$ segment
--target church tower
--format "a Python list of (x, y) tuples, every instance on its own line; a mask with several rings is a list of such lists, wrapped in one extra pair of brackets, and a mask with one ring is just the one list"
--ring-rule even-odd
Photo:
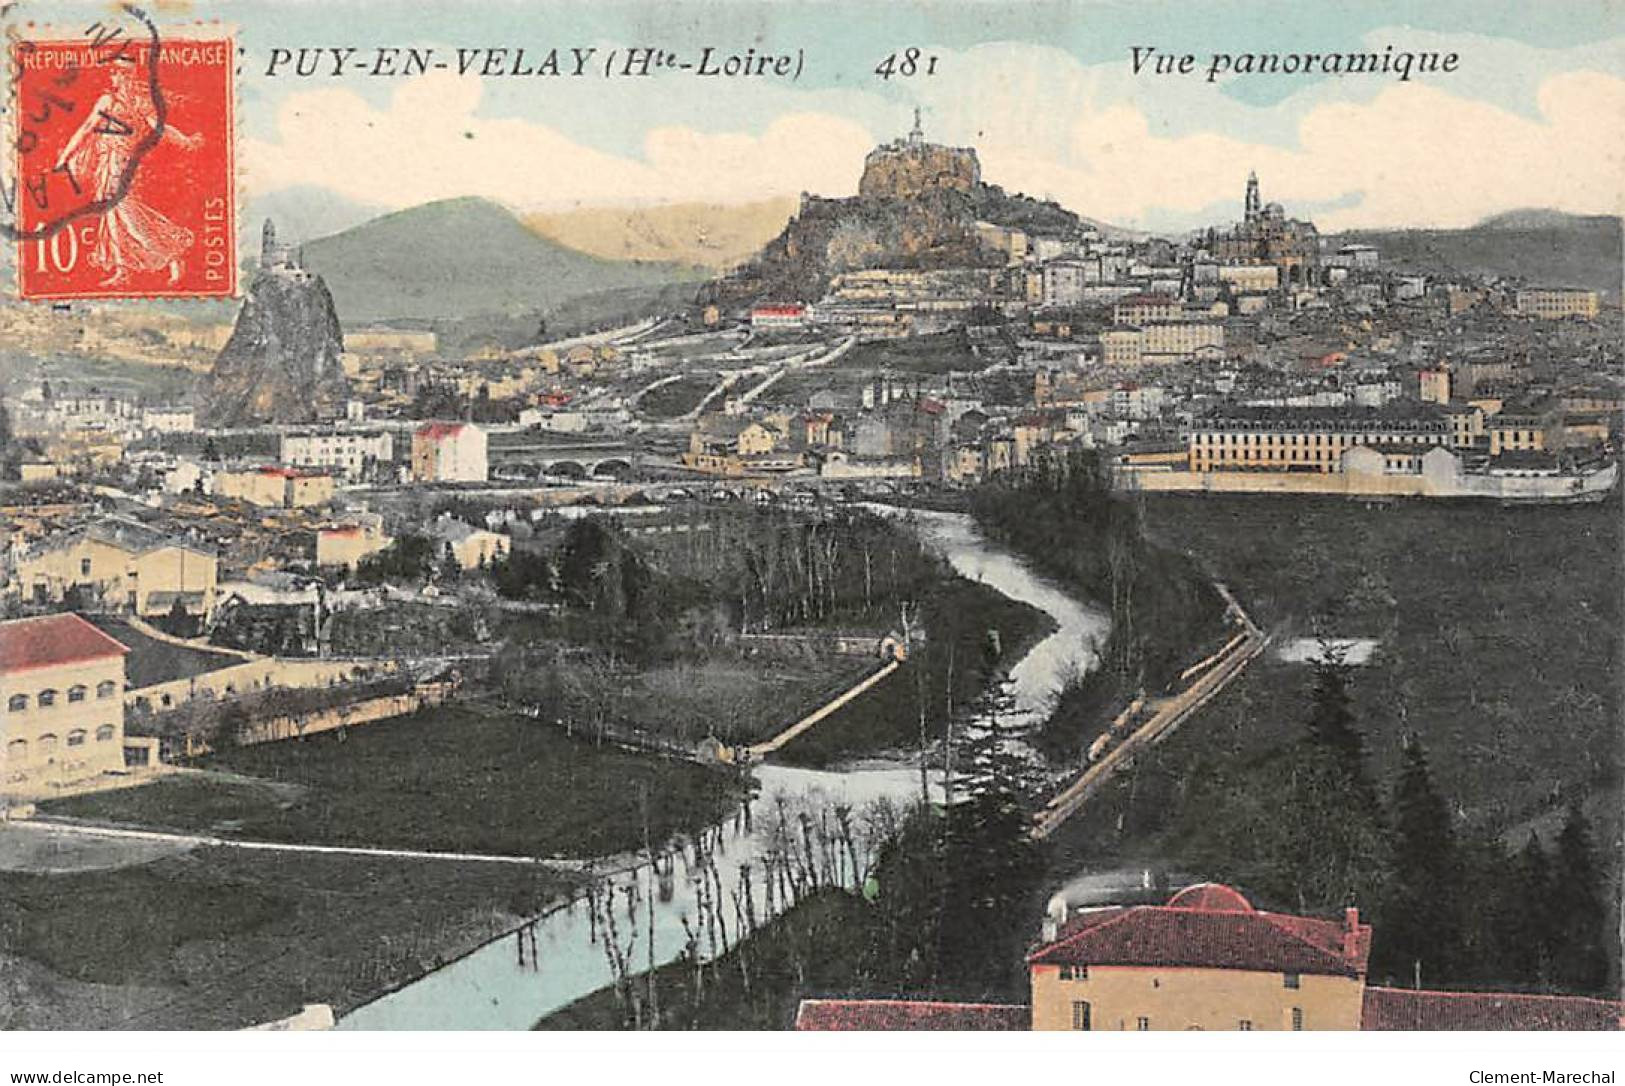
[(1258, 180), (1255, 172), (1250, 171), (1247, 182), (1244, 203), (1244, 220), (1248, 222), (1254, 221), (1260, 217), (1261, 207)]
[(267, 269), (275, 265), (277, 250), (276, 230), (273, 220), (267, 216), (264, 222), (262, 232), (261, 267)]

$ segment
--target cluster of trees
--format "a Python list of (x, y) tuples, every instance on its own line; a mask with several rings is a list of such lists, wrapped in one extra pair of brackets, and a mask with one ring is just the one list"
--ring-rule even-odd
[(954, 740), (952, 764), (945, 770), (942, 803), (921, 801), (881, 850), (871, 886), (880, 918), (870, 950), (869, 974), (890, 979), (895, 988), (965, 998), (1024, 999), (1027, 983), (1022, 955), (1030, 928), (1021, 918), (1037, 915), (1047, 862), (1044, 845), (1031, 839), (1032, 765), (1022, 753), (1025, 730), (1011, 722), (1007, 684), (996, 681), (999, 646), (991, 637), (979, 669), (989, 685), (967, 725)]
[(1094, 449), (1070, 448), (1063, 452), (1041, 449), (1027, 469), (999, 476), (973, 494), (972, 512), (985, 533), (1019, 553), (1079, 595), (1110, 606), (1111, 631), (1098, 669), (1067, 687), (1038, 740), (1050, 754), (1071, 758), (1089, 738), (1084, 729), (1109, 706), (1139, 689), (1157, 690), (1173, 682), (1204, 646), (1224, 639), (1224, 602), (1188, 556), (1165, 549), (1147, 536), (1142, 508), (1134, 499), (1112, 491), (1108, 468)]
[(409, 417), (417, 419), (468, 419), (476, 422), (503, 423), (516, 421), (519, 411), (518, 401), (491, 399), (489, 385), (482, 384), (473, 398), (462, 394), (454, 384), (443, 382), (429, 382), (419, 386), (408, 412)]
[(198, 697), (158, 714), (140, 705), (127, 723), (129, 734), (159, 737), (165, 761), (236, 745), (244, 729), (256, 723), (283, 718), (296, 718), (364, 700), (407, 693), (415, 687), (412, 678), (403, 670), (333, 686), (302, 688), (275, 687), (230, 698)]
[(1365, 904), (1375, 927), (1371, 976), (1391, 984), (1436, 986), (1488, 985), (1583, 993), (1604, 993), (1610, 977), (1609, 916), (1617, 906), (1604, 891), (1603, 876), (1587, 819), (1574, 805), (1551, 855), (1534, 836), (1516, 858), (1497, 837), (1463, 830), (1431, 777), (1425, 749), (1415, 736), (1408, 740), (1400, 773), (1385, 796), (1367, 773), (1362, 736), (1350, 697), (1351, 669), (1325, 648), (1315, 668), (1306, 732), (1301, 740), (1243, 767), (1207, 766), (1190, 776), (1174, 830), (1176, 850), (1204, 871), (1245, 887), (1259, 898), (1302, 913), (1330, 913), (1352, 903)]
[(396, 536), (387, 548), (361, 560), (357, 567), (354, 579), (360, 585), (374, 585), (388, 583), (417, 584), (434, 577), (455, 578), (462, 571), (455, 559), (438, 551), (433, 541), (426, 536), (408, 531)]
[(734, 608), (740, 629), (765, 630), (796, 626), (832, 626), (894, 621), (901, 604), (918, 602), (942, 575), (941, 563), (914, 534), (888, 520), (864, 511), (844, 508), (809, 512), (774, 508), (744, 509), (730, 507), (697, 510), (685, 531), (661, 548), (661, 560), (676, 574), (695, 579)]

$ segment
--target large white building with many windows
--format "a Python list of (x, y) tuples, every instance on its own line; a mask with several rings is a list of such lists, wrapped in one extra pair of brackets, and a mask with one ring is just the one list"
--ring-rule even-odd
[(33, 794), (124, 768), (123, 718), (126, 647), (81, 616), (67, 613), (0, 622), (0, 775), (0, 793)]

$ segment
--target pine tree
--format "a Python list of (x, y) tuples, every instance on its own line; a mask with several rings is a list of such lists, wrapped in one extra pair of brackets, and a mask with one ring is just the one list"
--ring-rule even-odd
[(1311, 739), (1335, 752), (1347, 763), (1357, 768), (1363, 764), (1363, 741), (1356, 726), (1350, 689), (1352, 673), (1341, 648), (1323, 641), (1313, 666), (1312, 708), (1308, 723)]
[(1609, 972), (1607, 912), (1600, 871), (1588, 822), (1577, 802), (1569, 808), (1567, 821), (1557, 840), (1551, 898), (1557, 941), (1553, 949), (1554, 980), (1564, 990), (1598, 994), (1606, 988)]
[(988, 692), (977, 706), (976, 722), (966, 728), (956, 760), (955, 802), (947, 812), (947, 862), (950, 889), (940, 940), (940, 976), (962, 992), (996, 990), (1014, 981), (1026, 916), (1044, 869), (1042, 849), (1031, 837), (1030, 763), (1023, 741), (1026, 728), (1015, 723), (1009, 683), (997, 678), (1000, 650), (997, 631), (990, 631), (982, 665)]
[(1403, 769), (1395, 786), (1391, 807), (1392, 870), (1382, 905), (1380, 959), (1388, 974), (1402, 983), (1418, 975), (1442, 980), (1453, 976), (1461, 938), (1458, 858), (1446, 802), (1435, 788), (1422, 744), (1413, 737), (1405, 745)]
[(1514, 907), (1506, 935), (1508, 979), (1521, 986), (1547, 988), (1552, 980), (1551, 956), (1557, 937), (1555, 919), (1551, 913), (1552, 871), (1547, 854), (1537, 833), (1532, 832), (1516, 861), (1513, 880)]

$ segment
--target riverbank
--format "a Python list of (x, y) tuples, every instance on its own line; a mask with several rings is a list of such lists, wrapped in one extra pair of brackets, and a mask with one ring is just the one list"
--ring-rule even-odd
[[(623, 966), (634, 974), (668, 965), (696, 945), (709, 958), (727, 954), (740, 938), (739, 909), (748, 917), (743, 930), (759, 933), (806, 894), (806, 875), (799, 892), (788, 892), (786, 871), (805, 868), (808, 856), (826, 874), (811, 881), (812, 889), (851, 884), (855, 872), (866, 872), (899, 823), (899, 812), (920, 796), (921, 772), (906, 760), (846, 760), (836, 772), (769, 763), (751, 768), (761, 786), (744, 817), (722, 823), (666, 861), (663, 878), (644, 866), (604, 876), (592, 883), (595, 901), (581, 898), (340, 1019), (340, 1029), (529, 1028), (546, 1016), (607, 988), (622, 974), (602, 939), (602, 902), (627, 903), (616, 912)], [(948, 561), (958, 575), (1048, 616), (1055, 629), (1009, 669), (1013, 712), (1028, 720), (1042, 718), (1061, 678), (1093, 667), (1095, 646), (1105, 635), (1106, 619), (1035, 575), (1023, 562), (984, 540), (965, 515), (924, 514), (910, 519), (923, 542)], [(708, 914), (718, 921), (715, 931), (699, 919)]]
[[(810, 896), (728, 953), (709, 963), (674, 962), (655, 970), (653, 988), (660, 1017), (658, 1028), (677, 1030), (786, 1030), (792, 1028), (800, 1000), (817, 995), (875, 991), (878, 981), (866, 968), (872, 941), (879, 937), (881, 927), (872, 907), (847, 891), (831, 889)], [(631, 1028), (630, 1011), (612, 988), (593, 993), (539, 1020), (535, 1030), (614, 1030)], [(637, 978), (647, 993), (648, 976)]]
[(1226, 606), (1207, 572), (1182, 548), (1165, 542), (1148, 530), (1140, 504), (1113, 492), (1092, 453), (1085, 451), (1064, 462), (981, 488), (972, 495), (972, 516), (989, 539), (1008, 548), (1076, 597), (1097, 601), (1110, 612), (1111, 627), (1100, 648), (1100, 666), (1070, 677), (1058, 691), (1051, 711), (1032, 737), (1034, 745), (1056, 762), (1078, 765), (1091, 741), (1103, 731), (1111, 718), (1141, 692), (1157, 694), (1175, 685), (1185, 667), (1217, 650), (1234, 633), (1225, 626)]

